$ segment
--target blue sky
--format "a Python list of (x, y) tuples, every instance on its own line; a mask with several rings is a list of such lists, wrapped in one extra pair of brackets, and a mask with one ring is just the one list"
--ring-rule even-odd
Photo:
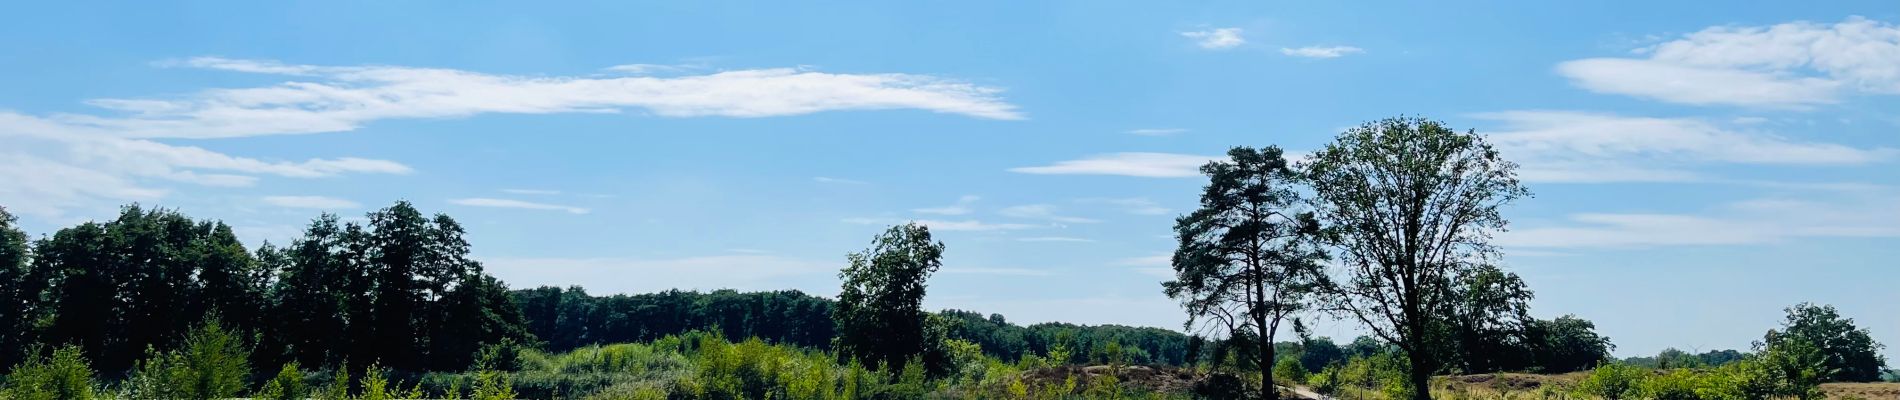
[[(583, 284), (595, 293), (726, 287), (836, 293), (835, 269), (887, 224), (916, 219), (930, 225), (949, 247), (944, 270), (931, 282), (930, 305), (1002, 313), (1015, 320), (1179, 326), (1184, 316), (1160, 291), (1172, 217), (1192, 206), (1202, 181), (1191, 169), (1234, 144), (1312, 150), (1347, 126), (1394, 115), (1423, 115), (1487, 134), (1517, 163), (1535, 196), (1508, 209), (1514, 230), (1500, 236), (1509, 265), (1537, 291), (1534, 315), (1576, 314), (1596, 322), (1625, 356), (1684, 349), (1744, 348), (1779, 321), (1782, 307), (1805, 301), (1835, 304), (1886, 343), (1900, 345), (1900, 178), (1900, 9), (1881, 2), (1287, 4), (1283, 2), (1217, 2), (1167, 7), (1135, 2), (1001, 2), (562, 4), (516, 7), (458, 2), (193, 2), (177, 5), (40, 2), (19, 5), (0, 19), (0, 186), (0, 200), (36, 235), (85, 220), (109, 218), (120, 203), (139, 202), (230, 222), (251, 242), (285, 242), (320, 211), (354, 216), (401, 199), (466, 222), (479, 257), (513, 286)], [(1349, 324), (1327, 322), (1320, 332), (1341, 337), (1357, 334)]]

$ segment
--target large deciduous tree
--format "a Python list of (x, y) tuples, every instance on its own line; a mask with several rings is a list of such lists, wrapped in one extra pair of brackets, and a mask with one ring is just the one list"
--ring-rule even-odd
[(1496, 248), (1489, 244), (1492, 233), (1506, 227), (1498, 208), (1530, 193), (1516, 179), (1515, 164), (1503, 159), (1496, 150), (1475, 132), (1457, 132), (1436, 121), (1410, 116), (1372, 122), (1347, 130), (1311, 158), (1304, 168), (1313, 188), (1317, 214), (1329, 227), (1329, 237), (1346, 272), (1344, 279), (1331, 287), (1336, 290), (1339, 310), (1364, 323), (1371, 331), (1402, 349), (1409, 360), (1409, 377), (1414, 399), (1430, 399), (1426, 384), (1441, 360), (1431, 342), (1436, 318), (1454, 301), (1457, 278), (1496, 259)]
[(1298, 177), (1277, 146), (1261, 149), (1238, 147), (1229, 150), (1229, 160), (1211, 162), (1200, 168), (1210, 179), (1200, 198), (1200, 208), (1177, 219), (1174, 229), (1179, 244), (1171, 259), (1176, 279), (1162, 283), (1165, 294), (1181, 303), (1189, 315), (1186, 328), (1220, 329), (1233, 337), (1251, 338), (1250, 348), (1243, 351), (1261, 371), (1261, 398), (1275, 398), (1272, 381), (1275, 356), (1273, 340), (1278, 326), (1291, 314), (1306, 308), (1310, 295), (1323, 279), (1323, 253), (1315, 244), (1320, 225), (1311, 213), (1300, 210), (1301, 198), (1295, 187)]
[(834, 313), (838, 333), (835, 346), (840, 355), (855, 359), (867, 365), (880, 365), (892, 372), (901, 371), (908, 361), (918, 357), (928, 366), (941, 365), (943, 353), (932, 334), (928, 315), (922, 310), (927, 278), (940, 267), (944, 244), (933, 241), (927, 228), (914, 222), (892, 227), (876, 237), (869, 249), (848, 255), (849, 265), (840, 272), (842, 287)]
[(1852, 319), (1842, 317), (1833, 306), (1803, 303), (1786, 309), (1787, 315), (1782, 329), (1769, 331), (1765, 336), (1763, 345), (1770, 350), (1798, 342), (1814, 346), (1825, 359), (1824, 380), (1830, 382), (1865, 382), (1879, 380), (1886, 360), (1878, 353), (1883, 346), (1874, 341), (1866, 329), (1856, 327)]

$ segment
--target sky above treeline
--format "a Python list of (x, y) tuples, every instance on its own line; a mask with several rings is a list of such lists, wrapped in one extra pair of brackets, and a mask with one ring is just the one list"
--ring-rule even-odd
[[(1900, 346), (1900, 9), (1887, 2), (1493, 2), (1369, 3), (1209, 2), (1192, 5), (1089, 1), (977, 2), (539, 3), (514, 7), (458, 2), (237, 2), (135, 3), (35, 2), (14, 6), (0, 24), (0, 200), (35, 236), (77, 223), (111, 218), (119, 205), (136, 202), (232, 223), (250, 245), (289, 242), (319, 212), (355, 217), (402, 199), (465, 222), (478, 259), (514, 287), (582, 285), (595, 294), (726, 288), (837, 293), (836, 270), (888, 224), (925, 223), (948, 247), (944, 268), (930, 283), (928, 306), (1004, 314), (1016, 322), (1114, 323), (1179, 329), (1186, 316), (1159, 289), (1167, 275), (1173, 218), (1193, 208), (1203, 179), (1194, 169), (1232, 146), (1279, 146), (1296, 153), (1317, 149), (1345, 128), (1385, 117), (1417, 114), (1489, 136), (1536, 194), (1508, 208), (1511, 230), (1498, 236), (1507, 267), (1529, 281), (1537, 317), (1573, 314), (1594, 321), (1625, 357), (1663, 350), (1743, 349), (1780, 321), (1782, 308), (1804, 301), (1835, 305), (1890, 346)], [(1348, 322), (1320, 321), (1317, 332), (1346, 340), (1358, 333)]]

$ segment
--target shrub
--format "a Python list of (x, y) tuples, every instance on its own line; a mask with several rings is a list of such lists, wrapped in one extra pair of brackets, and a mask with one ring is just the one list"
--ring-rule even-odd
[(1306, 382), (1308, 373), (1303, 364), (1295, 357), (1282, 357), (1275, 364), (1275, 369), (1274, 373), (1276, 381), (1283, 381), (1290, 385)]
[(283, 366), (275, 377), (266, 382), (255, 397), (267, 400), (295, 400), (306, 399), (310, 394), (304, 379), (304, 373), (300, 370), (297, 362), (291, 361)]
[(172, 351), (162, 352), (147, 348), (147, 358), (136, 364), (134, 372), (129, 380), (127, 397), (133, 399), (217, 399), (234, 397), (243, 390), (250, 373), (249, 361), (250, 351), (236, 333), (225, 329), (213, 318), (208, 318), (205, 322), (188, 334), (183, 347)]
[(12, 400), (89, 400), (95, 398), (95, 387), (92, 370), (79, 347), (70, 345), (55, 349), (50, 355), (40, 356), (41, 349), (35, 348), (27, 351), (28, 356), (12, 368), (12, 372), (7, 378), (4, 388), (0, 388), (0, 398)]
[(1631, 397), (1638, 382), (1642, 381), (1648, 372), (1642, 368), (1620, 363), (1608, 363), (1598, 367), (1579, 383), (1576, 390), (1581, 394), (1598, 397), (1609, 400), (1619, 400)]
[(347, 363), (333, 371), (331, 375), (333, 381), (311, 394), (314, 400), (350, 400), (349, 394), (350, 380)]

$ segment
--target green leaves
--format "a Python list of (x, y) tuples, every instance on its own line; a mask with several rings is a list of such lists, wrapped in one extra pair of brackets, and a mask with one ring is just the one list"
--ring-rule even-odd
[(947, 355), (941, 343), (946, 332), (941, 325), (933, 329), (921, 305), (929, 276), (940, 267), (944, 244), (933, 241), (927, 228), (914, 222), (892, 227), (874, 239), (869, 249), (848, 255), (849, 265), (841, 271), (842, 289), (833, 315), (838, 331), (835, 349), (842, 355), (870, 365), (883, 367), (894, 372), (901, 371), (912, 357), (920, 357), (933, 372), (944, 372)]
[(1885, 346), (1874, 341), (1867, 330), (1855, 326), (1853, 319), (1843, 318), (1833, 306), (1802, 303), (1786, 309), (1787, 315), (1781, 330), (1770, 330), (1765, 336), (1763, 345), (1771, 352), (1779, 347), (1799, 351), (1806, 351), (1806, 347), (1812, 347), (1821, 357), (1825, 372), (1822, 380), (1829, 382), (1843, 381), (1854, 382), (1866, 382), (1879, 380), (1885, 361), (1878, 351)]
[(1470, 276), (1469, 272), (1496, 259), (1496, 250), (1489, 242), (1492, 233), (1504, 229), (1506, 222), (1497, 209), (1531, 193), (1515, 178), (1516, 165), (1499, 157), (1499, 153), (1474, 132), (1458, 133), (1435, 121), (1414, 117), (1398, 117), (1367, 123), (1345, 131), (1302, 165), (1306, 180), (1312, 187), (1316, 214), (1348, 275), (1345, 281), (1331, 287), (1336, 308), (1359, 320), (1377, 335), (1393, 342), (1411, 355), (1411, 385), (1421, 388), (1441, 360), (1431, 338), (1444, 330), (1434, 318), (1456, 299), (1458, 280)]
[(0, 386), (0, 398), (12, 400), (89, 400), (94, 398), (96, 389), (93, 380), (93, 370), (79, 347), (68, 345), (53, 350), (48, 354), (41, 354), (38, 348), (27, 351), (28, 357), (19, 364), (13, 366), (4, 386)]

